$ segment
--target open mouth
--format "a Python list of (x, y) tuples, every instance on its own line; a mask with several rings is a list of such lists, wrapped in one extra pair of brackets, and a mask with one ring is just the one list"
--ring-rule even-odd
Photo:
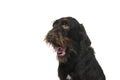
[(58, 56), (64, 56), (65, 54), (65, 50), (67, 49), (60, 47), (54, 47), (55, 51), (56, 51)]

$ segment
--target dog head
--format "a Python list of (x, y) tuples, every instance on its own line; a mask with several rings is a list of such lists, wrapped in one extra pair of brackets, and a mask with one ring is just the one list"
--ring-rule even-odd
[(45, 39), (47, 43), (51, 44), (57, 53), (57, 54), (59, 61), (63, 62), (67, 61), (68, 58), (72, 56), (70, 55), (74, 55), (80, 52), (78, 51), (81, 49), (87, 48), (86, 47), (90, 46), (91, 43), (82, 24), (81, 24), (75, 19), (71, 17), (64, 17), (62, 18), (61, 18), (57, 20), (53, 23), (53, 27), (48, 33)]

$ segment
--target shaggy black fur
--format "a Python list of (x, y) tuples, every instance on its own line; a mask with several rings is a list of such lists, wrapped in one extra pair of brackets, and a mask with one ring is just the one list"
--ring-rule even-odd
[(57, 20), (53, 23), (53, 29), (49, 31), (45, 39), (47, 43), (50, 43), (56, 51), (57, 52), (57, 56), (59, 63), (58, 71), (58, 75), (60, 79), (61, 80), (68, 80), (67, 78), (68, 74), (71, 78), (71, 80), (106, 80), (105, 77), (104, 73), (95, 57), (93, 48), (91, 46), (91, 42), (88, 36), (87, 35), (85, 30), (82, 24), (81, 24), (75, 19), (71, 17), (64, 17)]

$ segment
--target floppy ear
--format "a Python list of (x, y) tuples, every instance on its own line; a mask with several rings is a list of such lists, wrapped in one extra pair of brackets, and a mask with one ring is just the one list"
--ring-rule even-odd
[(84, 27), (81, 23), (79, 29), (80, 42), (80, 46), (83, 48), (89, 47), (91, 45), (91, 41), (90, 41), (89, 37), (88, 37)]

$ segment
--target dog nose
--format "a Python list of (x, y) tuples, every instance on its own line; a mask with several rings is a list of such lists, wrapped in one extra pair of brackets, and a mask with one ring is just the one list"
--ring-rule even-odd
[(52, 41), (56, 38), (55, 37), (53, 33), (49, 33), (48, 36), (47, 36), (50, 41)]

